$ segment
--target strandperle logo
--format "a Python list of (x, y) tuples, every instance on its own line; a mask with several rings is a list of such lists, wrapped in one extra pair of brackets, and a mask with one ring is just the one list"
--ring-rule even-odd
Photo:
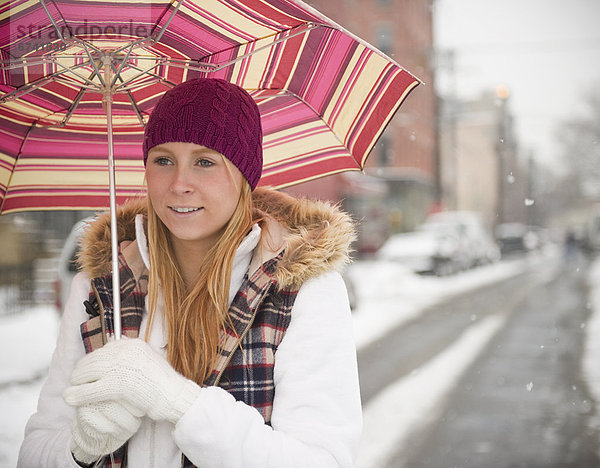
[(99, 39), (104, 38), (109, 39), (113, 39), (121, 36), (126, 37), (148, 37), (151, 31), (151, 27), (147, 25), (136, 23), (132, 21), (115, 24), (101, 24), (90, 22), (86, 19), (75, 27), (63, 25), (56, 28), (46, 25), (20, 25), (16, 26), (16, 36), (17, 38), (16, 47), (19, 51), (26, 52), (38, 50), (66, 50), (67, 44), (61, 41), (61, 37), (67, 39), (77, 37), (88, 38), (92, 36)]

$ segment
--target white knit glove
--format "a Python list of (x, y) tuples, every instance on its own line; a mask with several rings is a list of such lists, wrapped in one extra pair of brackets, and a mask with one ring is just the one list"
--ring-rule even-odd
[(147, 415), (154, 420), (166, 420), (175, 424), (189, 408), (200, 394), (201, 386), (177, 373), (167, 361), (157, 353), (143, 340), (123, 337), (119, 340), (113, 341), (85, 356), (78, 362), (71, 376), (71, 386), (64, 391), (63, 397), (67, 404), (77, 407), (88, 405), (103, 401), (115, 401), (127, 406), (138, 408), (141, 414)]
[(139, 409), (113, 401), (102, 401), (78, 407), (75, 420), (73, 424), (70, 449), (75, 459), (80, 462), (90, 464), (102, 457), (115, 451), (125, 443), (140, 427), (142, 414)]

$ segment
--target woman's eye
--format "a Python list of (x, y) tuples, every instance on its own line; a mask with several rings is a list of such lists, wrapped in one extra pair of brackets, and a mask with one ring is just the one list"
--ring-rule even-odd
[(162, 166), (171, 164), (171, 162), (167, 157), (163, 157), (159, 156), (155, 158), (154, 159), (154, 163)]
[(202, 167), (209, 167), (215, 164), (210, 160), (206, 159), (201, 159), (198, 161), (198, 165)]

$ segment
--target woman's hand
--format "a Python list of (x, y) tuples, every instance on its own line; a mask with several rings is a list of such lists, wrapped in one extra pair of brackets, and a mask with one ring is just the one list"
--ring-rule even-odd
[(143, 340), (123, 337), (119, 340), (113, 341), (85, 356), (78, 362), (71, 376), (71, 386), (64, 391), (63, 396), (67, 404), (80, 408), (100, 402), (117, 402), (129, 408), (136, 408), (139, 415), (146, 415), (155, 420), (166, 420), (175, 424), (189, 408), (201, 392), (200, 386), (175, 371), (170, 364)]
[(140, 410), (114, 401), (102, 401), (78, 406), (75, 420), (72, 427), (71, 452), (76, 460), (85, 464), (90, 464), (98, 459), (115, 451), (123, 445), (140, 427), (142, 414)]

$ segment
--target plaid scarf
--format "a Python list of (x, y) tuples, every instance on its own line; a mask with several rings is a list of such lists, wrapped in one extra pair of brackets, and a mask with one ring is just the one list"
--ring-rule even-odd
[[(219, 386), (225, 389), (238, 400), (256, 408), (262, 415), (266, 424), (270, 424), (275, 389), (273, 375), (276, 351), (290, 323), (292, 309), (298, 289), (277, 289), (275, 272), (281, 254), (262, 265), (251, 277), (246, 276), (229, 309), (230, 321), (223, 332), (222, 343), (216, 363), (204, 386)], [(114, 335), (112, 289), (112, 274), (92, 279), (90, 297), (85, 306), (90, 318), (80, 326), (86, 354), (104, 345), (109, 337)], [(138, 337), (147, 294), (148, 274), (145, 270), (136, 277), (127, 264), (124, 256), (119, 254), (119, 265), (121, 300), (121, 318), (123, 335), (133, 338)], [(126, 468), (126, 444), (113, 454), (114, 464), (108, 455), (99, 466), (115, 468)], [(182, 468), (194, 468), (193, 464), (183, 455)]]

